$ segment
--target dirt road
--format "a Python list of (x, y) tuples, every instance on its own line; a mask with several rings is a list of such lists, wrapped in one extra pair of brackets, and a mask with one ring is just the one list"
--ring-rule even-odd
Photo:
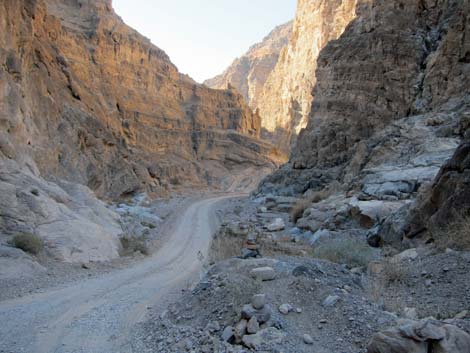
[(135, 324), (144, 318), (149, 307), (163, 303), (171, 299), (198, 277), (208, 250), (211, 238), (217, 227), (215, 211), (217, 203), (234, 196), (221, 196), (195, 202), (184, 211), (171, 229), (166, 243), (157, 253), (134, 266), (124, 270), (62, 288), (9, 301), (0, 302), (0, 352), (69, 353), (97, 353), (131, 352), (128, 339), (130, 331)]

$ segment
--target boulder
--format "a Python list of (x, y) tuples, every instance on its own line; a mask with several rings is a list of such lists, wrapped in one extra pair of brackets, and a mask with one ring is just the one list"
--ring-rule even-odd
[(247, 347), (256, 351), (264, 350), (268, 350), (274, 345), (282, 343), (286, 335), (279, 330), (273, 327), (271, 327), (261, 330), (255, 334), (243, 336), (242, 343)]
[(323, 301), (322, 305), (325, 307), (334, 306), (340, 299), (340, 297), (336, 295), (330, 295)]
[(274, 232), (283, 230), (285, 228), (285, 224), (282, 218), (276, 218), (273, 222), (268, 225), (267, 228), (270, 232)]
[(294, 308), (289, 304), (281, 304), (279, 307), (279, 312), (284, 315), (288, 315)]
[(248, 334), (256, 334), (260, 329), (259, 323), (258, 322), (255, 316), (253, 316), (248, 322), (247, 326), (247, 330)]
[(250, 271), (250, 276), (258, 280), (264, 281), (268, 281), (273, 280), (276, 278), (276, 274), (275, 270), (271, 267), (258, 267), (260, 268), (255, 268)]
[(397, 327), (375, 334), (367, 348), (367, 353), (426, 353), (430, 352), (449, 353), (468, 353), (470, 345), (470, 335), (456, 326), (429, 319), (414, 322), (410, 320)]
[(252, 297), (252, 301), (251, 302), (254, 309), (259, 310), (263, 308), (266, 304), (266, 295), (264, 294), (257, 294)]

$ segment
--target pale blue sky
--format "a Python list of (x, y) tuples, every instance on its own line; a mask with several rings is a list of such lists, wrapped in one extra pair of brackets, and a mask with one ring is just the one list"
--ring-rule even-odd
[(276, 26), (294, 18), (297, 0), (146, 0), (114, 0), (113, 5), (115, 10), (123, 19), (129, 25), (137, 30), (142, 34), (151, 39), (153, 43), (165, 51), (181, 72), (188, 74), (197, 81), (201, 82), (222, 72), (234, 59), (242, 54), (253, 44), (259, 41)]

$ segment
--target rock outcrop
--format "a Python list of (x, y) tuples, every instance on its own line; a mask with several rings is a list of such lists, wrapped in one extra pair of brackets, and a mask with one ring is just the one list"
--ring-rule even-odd
[[(390, 242), (402, 240), (403, 237), (412, 238), (419, 236), (429, 231), (434, 232), (438, 229), (444, 229), (451, 224), (464, 220), (470, 216), (470, 112), (467, 112), (461, 122), (461, 132), (463, 140), (450, 160), (446, 162), (439, 172), (432, 185), (428, 191), (427, 189), (413, 208), (412, 208), (405, 227), (395, 232), (390, 232), (386, 240)], [(468, 237), (468, 234), (461, 234), (460, 237)], [(445, 236), (437, 234), (430, 236)], [(433, 239), (437, 241), (441, 241), (444, 239)]]
[(335, 1), (299, 0), (291, 37), (289, 43), (282, 51), (278, 63), (269, 77), (259, 100), (259, 112), (262, 118), (263, 136), (271, 139), (281, 146), (285, 151), (289, 151), (301, 129), (306, 126), (314, 97), (312, 95), (312, 90), (317, 80), (316, 73), (318, 56), (326, 44), (336, 39), (342, 34), (346, 27), (356, 16), (356, 6), (357, 0)]
[(230, 86), (235, 87), (243, 96), (253, 110), (257, 109), (260, 103), (259, 101), (266, 81), (278, 62), (279, 56), (281, 52), (287, 44), (291, 36), (293, 23), (292, 21), (277, 27), (259, 43), (252, 46), (247, 53), (236, 59), (224, 73), (204, 82), (207, 86), (217, 89), (225, 89)]
[(367, 349), (367, 353), (416, 353), (433, 351), (445, 353), (461, 353), (468, 352), (470, 345), (470, 335), (456, 326), (433, 320), (424, 320), (417, 322), (409, 320), (399, 327), (375, 334)]

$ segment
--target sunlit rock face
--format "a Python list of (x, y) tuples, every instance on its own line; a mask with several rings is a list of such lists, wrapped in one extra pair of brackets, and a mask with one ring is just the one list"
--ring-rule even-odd
[(275, 67), (278, 62), (279, 56), (281, 52), (288, 43), (292, 33), (293, 22), (292, 21), (275, 28), (263, 41), (252, 46), (246, 54), (236, 59), (224, 73), (204, 82), (208, 87), (219, 89), (226, 89), (230, 85), (236, 88), (243, 96), (253, 110), (258, 109), (260, 102), (260, 96), (262, 95), (264, 86), (268, 77)]
[(354, 10), (355, 16), (339, 39), (330, 41), (321, 51), (317, 61), (316, 82), (307, 126), (300, 134), (289, 163), (267, 179), (260, 189), (285, 194), (301, 194), (310, 189), (320, 188), (334, 180), (362, 192), (369, 198), (407, 198), (424, 183), (432, 180), (446, 160), (452, 156), (460, 140), (458, 123), (469, 112), (470, 70), (469, 1), (390, 1), (359, 1)]
[(147, 39), (123, 23), (113, 10), (111, 1), (71, 0), (7, 0), (0, 2), (0, 157), (16, 160), (20, 165), (46, 178), (59, 178), (86, 185), (102, 197), (113, 198), (129, 195), (141, 190), (158, 193), (170, 189), (175, 185), (202, 186), (218, 184), (222, 175), (234, 174), (247, 166), (271, 167), (272, 146), (259, 141), (261, 119), (250, 110), (239, 93), (234, 90), (212, 90), (180, 74), (166, 54)]
[(263, 88), (263, 92), (258, 100), (259, 113), (262, 119), (263, 136), (274, 141), (286, 151), (293, 145), (300, 130), (306, 126), (313, 99), (312, 90), (317, 80), (316, 72), (318, 55), (324, 46), (329, 42), (336, 39), (342, 34), (346, 27), (356, 16), (356, 8), (357, 0), (333, 0), (329, 1), (307, 0), (299, 0), (291, 37), (288, 44), (282, 51), (274, 69), (270, 74)]

